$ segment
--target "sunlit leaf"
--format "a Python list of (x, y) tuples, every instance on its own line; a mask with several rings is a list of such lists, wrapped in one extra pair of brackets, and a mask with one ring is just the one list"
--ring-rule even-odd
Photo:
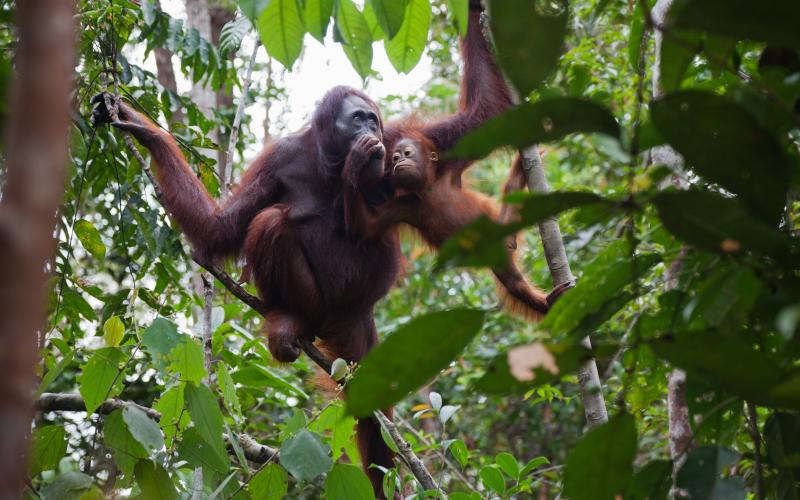
[(270, 463), (253, 477), (248, 484), (247, 488), (254, 498), (266, 500), (282, 500), (286, 495), (288, 488), (288, 474), (284, 468), (274, 463)]
[(329, 455), (330, 450), (328, 446), (322, 442), (319, 436), (306, 430), (302, 430), (282, 443), (280, 451), (280, 460), (282, 465), (296, 478), (302, 481), (311, 480), (323, 473), (327, 472), (331, 469), (332, 461)]
[(358, 9), (352, 0), (339, 0), (336, 12), (336, 29), (341, 39), (345, 53), (360, 76), (364, 79), (370, 74), (373, 56), (371, 35), (369, 27), (363, 15)]
[(91, 222), (84, 220), (80, 220), (75, 223), (74, 230), (77, 237), (85, 249), (95, 258), (99, 260), (104, 260), (106, 253), (106, 249), (99, 232)]
[(170, 500), (180, 498), (174, 484), (168, 473), (162, 466), (146, 460), (140, 460), (136, 465), (134, 471), (136, 481), (141, 491), (142, 498), (157, 500)]
[(417, 65), (424, 50), (431, 18), (431, 8), (429, 0), (409, 0), (402, 25), (396, 35), (386, 43), (386, 51), (390, 61), (396, 70), (401, 73), (408, 73)]
[(96, 350), (82, 367), (79, 382), (79, 390), (85, 402), (88, 414), (93, 413), (106, 399), (117, 396), (122, 390), (124, 379), (122, 368), (126, 355), (118, 348), (109, 347)]
[(336, 464), (326, 478), (324, 485), (326, 497), (331, 500), (373, 500), (374, 496), (371, 484), (368, 477), (363, 472), (360, 467), (348, 464)]
[(305, 31), (300, 11), (296, 0), (270, 0), (266, 7), (260, 15), (256, 24), (263, 44), (269, 54), (289, 70), (301, 53)]
[[(401, 27), (405, 22), (405, 17), (408, 13), (406, 6), (411, 0), (367, 0), (371, 7), (382, 30), (390, 40), (395, 37), (402, 28)], [(426, 34), (427, 32), (427, 23), (426, 25)]]
[(64, 456), (67, 450), (67, 439), (64, 427), (60, 425), (49, 425), (44, 427), (39, 427), (34, 430), (31, 437), (31, 445), (28, 458), (29, 468), (29, 474), (34, 477), (43, 471), (56, 469), (60, 461)]
[(107, 347), (115, 347), (119, 346), (124, 336), (124, 325), (121, 319), (116, 316), (112, 316), (103, 324), (103, 337)]
[(306, 0), (304, 11), (304, 19), (306, 28), (312, 36), (321, 42), (323, 42), (333, 10), (334, 4), (334, 0)]

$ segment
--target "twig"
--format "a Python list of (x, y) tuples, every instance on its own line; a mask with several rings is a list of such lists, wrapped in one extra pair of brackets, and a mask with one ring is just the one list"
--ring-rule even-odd
[(400, 454), (403, 460), (420, 483), (426, 490), (431, 490), (436, 491), (443, 495), (445, 494), (439, 487), (423, 463), (414, 453), (409, 443), (401, 436), (394, 423), (389, 419), (380, 411), (375, 411), (374, 415), (391, 437), (397, 446)]
[[(229, 136), (229, 141), (228, 152), (226, 156), (226, 165), (222, 172), (229, 172), (229, 179), (233, 179), (232, 170), (233, 157), (235, 153), (241, 119), (245, 105), (247, 95), (251, 82), (252, 75), (260, 42), (256, 40), (249, 63), (245, 80), (242, 85), (242, 90), (234, 119)], [(222, 179), (224, 183), (226, 179)]]
[(271, 447), (257, 443), (251, 436), (244, 434), (237, 434), (238, 440), (246, 459), (255, 463), (264, 464), (271, 461), (278, 462), (279, 460), (279, 451)]

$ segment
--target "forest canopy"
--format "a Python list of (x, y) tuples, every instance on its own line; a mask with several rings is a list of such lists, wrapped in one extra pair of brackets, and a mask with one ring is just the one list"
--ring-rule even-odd
[[(687, 0), (131, 0), (30, 0), (0, 3), (0, 122), (5, 134), (0, 175), (0, 422), (0, 495), (4, 498), (279, 499), (445, 498), (694, 499), (800, 499), (800, 273), (800, 5), (797, 1)], [(387, 132), (396, 120), (414, 115), (414, 128), (464, 112), (464, 102), (488, 80), (462, 78), (475, 61), (462, 55), (470, 29), (483, 38), (509, 89), (509, 103), (445, 148), (439, 136), (419, 143), (429, 165), (472, 165), (449, 190), (474, 192), (478, 213), (437, 244), (412, 227), (399, 231), (403, 270), (370, 312), (380, 340), (365, 356), (345, 360), (312, 339), (297, 340), (298, 360), (282, 364), (260, 331), (272, 312), (250, 278), (262, 271), (237, 252), (227, 259), (204, 259), (170, 205), (161, 169), (124, 110), (131, 109), (158, 125), (147, 133), (173, 138), (193, 177), (216, 200), (236, 199), (236, 186), (259, 151), (305, 132), (325, 91), (339, 84), (353, 85), (374, 101)], [(516, 269), (542, 290), (555, 290), (540, 322), (514, 308), (504, 271)], [(355, 429), (372, 421), (395, 466), (363, 469)], [(340, 169), (316, 185), (347, 191), (348, 174)], [(459, 206), (441, 206), (421, 218), (431, 226)], [(278, 268), (292, 284), (304, 279), (288, 266)], [(341, 219), (343, 210), (338, 198), (324, 209)], [(348, 294), (362, 293), (358, 285), (332, 283)]]

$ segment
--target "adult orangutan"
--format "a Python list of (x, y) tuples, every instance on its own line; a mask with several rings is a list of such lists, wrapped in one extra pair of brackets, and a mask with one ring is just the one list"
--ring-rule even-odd
[[(294, 134), (272, 142), (249, 166), (233, 193), (221, 206), (212, 199), (185, 160), (174, 139), (125, 103), (119, 103), (119, 120), (112, 122), (102, 96), (95, 97), (94, 123), (108, 123), (130, 133), (150, 151), (163, 195), (162, 203), (182, 228), (193, 247), (195, 256), (201, 263), (239, 254), (245, 257), (249, 271), (268, 312), (264, 321), (270, 351), (278, 361), (291, 362), (299, 356), (298, 337), (319, 337), (321, 347), (332, 356), (358, 362), (377, 340), (373, 314), (374, 303), (387, 293), (396, 279), (402, 260), (396, 232), (391, 229), (365, 243), (348, 238), (343, 186), (355, 189), (367, 207), (378, 207), (393, 195), (387, 178), (383, 178), (384, 128), (378, 108), (363, 92), (338, 86), (327, 93), (314, 112), (310, 126)], [(425, 129), (438, 148), (446, 149), (465, 134), (508, 106), (507, 92), (477, 22), (480, 6), (478, 0), (470, 0), (472, 14), (468, 34), (462, 42), (464, 66), (460, 112)], [(382, 473), (370, 463), (391, 468), (393, 455), (383, 441), (377, 421), (371, 418), (358, 421), (357, 432), (363, 463), (377, 495), (381, 496)], [(388, 126), (385, 137), (396, 137), (402, 128)], [(344, 171), (358, 174), (342, 176)]]

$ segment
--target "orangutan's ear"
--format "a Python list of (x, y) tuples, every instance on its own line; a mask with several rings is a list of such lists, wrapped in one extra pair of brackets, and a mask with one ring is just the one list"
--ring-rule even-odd
[(438, 152), (434, 151), (430, 153), (430, 161), (434, 162), (438, 162), (439, 159)]

